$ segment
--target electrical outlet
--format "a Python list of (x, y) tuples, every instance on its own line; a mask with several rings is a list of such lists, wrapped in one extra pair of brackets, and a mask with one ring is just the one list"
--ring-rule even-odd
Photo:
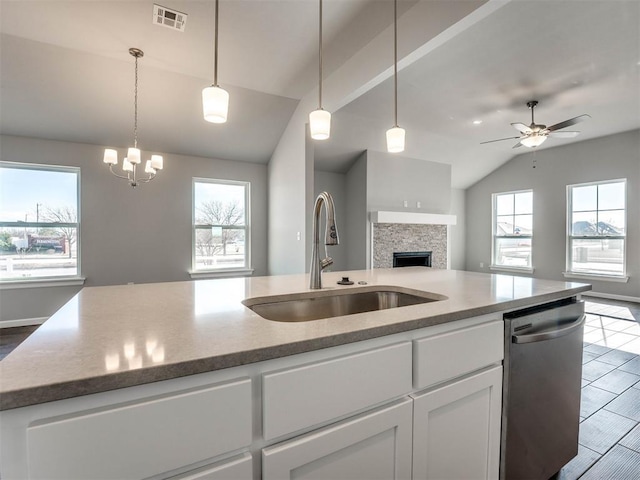
[(298, 241), (301, 240), (301, 232), (297, 232), (297, 239)]
[(421, 203), (419, 200), (416, 204), (417, 209), (418, 208), (421, 208)]
[(484, 268), (484, 262), (480, 262), (479, 266), (481, 267), (479, 268)]
[(408, 206), (408, 201), (406, 200), (404, 200), (403, 204), (406, 209)]

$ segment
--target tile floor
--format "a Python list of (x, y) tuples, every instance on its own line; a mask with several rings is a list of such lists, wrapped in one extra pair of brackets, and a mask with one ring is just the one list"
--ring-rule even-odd
[[(585, 297), (587, 319), (584, 336), (582, 395), (580, 418), (579, 454), (558, 473), (557, 480), (623, 480), (640, 479), (640, 304)], [(0, 336), (0, 360), (4, 357), (34, 330), (30, 327), (6, 329)]]
[(615, 480), (640, 479), (640, 304), (585, 297), (587, 317), (584, 334), (582, 390), (578, 455), (561, 470), (556, 479), (563, 480)]

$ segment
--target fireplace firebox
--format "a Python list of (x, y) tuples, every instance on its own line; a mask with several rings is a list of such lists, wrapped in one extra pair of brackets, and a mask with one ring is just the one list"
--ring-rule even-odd
[(399, 267), (420, 266), (428, 267), (432, 267), (432, 251), (424, 251), (420, 252), (393, 252), (393, 268)]

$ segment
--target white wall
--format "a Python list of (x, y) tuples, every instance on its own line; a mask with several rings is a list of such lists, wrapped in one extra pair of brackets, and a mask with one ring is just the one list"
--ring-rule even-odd
[[(471, 187), (466, 192), (466, 270), (487, 272), (491, 261), (491, 194), (495, 193), (526, 189), (533, 189), (534, 215), (532, 253), (535, 278), (566, 280), (562, 274), (566, 265), (566, 185), (624, 178), (627, 178), (627, 273), (630, 278), (628, 283), (620, 283), (597, 281), (583, 281), (592, 284), (594, 292), (640, 298), (640, 130), (628, 132), (519, 155)], [(484, 268), (478, 266), (482, 261)]]
[[(255, 275), (266, 275), (267, 268), (267, 166), (263, 165), (170, 154), (165, 154), (164, 170), (151, 182), (133, 189), (124, 181), (112, 176), (102, 161), (104, 147), (91, 145), (1, 135), (1, 160), (15, 162), (75, 166), (81, 168), (81, 275), (86, 277), (86, 286), (190, 280), (192, 228), (192, 177), (199, 177), (247, 181), (251, 183), (251, 257)], [(79, 289), (74, 287), (20, 289), (0, 290), (1, 311), (0, 320), (49, 316)]]
[(348, 263), (348, 270), (354, 270), (366, 269), (369, 265), (370, 257), (370, 249), (367, 204), (367, 153), (364, 152), (346, 174), (347, 222), (346, 232), (347, 236), (346, 240)]

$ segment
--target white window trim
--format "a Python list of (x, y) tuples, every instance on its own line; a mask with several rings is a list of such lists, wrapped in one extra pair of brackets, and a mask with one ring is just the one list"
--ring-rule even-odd
[[(562, 272), (564, 277), (569, 278), (575, 278), (589, 280), (604, 281), (626, 283), (630, 277), (627, 274), (627, 237), (626, 233), (628, 208), (627, 203), (627, 178), (589, 182), (577, 184), (567, 185), (566, 190), (566, 194), (567, 198), (566, 203), (567, 207), (566, 216), (567, 221), (566, 228), (566, 271)], [(581, 187), (595, 185), (600, 185), (623, 182), (625, 186), (625, 228), (623, 256), (623, 272), (620, 274), (611, 274), (586, 271), (575, 271), (571, 270), (572, 259), (571, 240), (573, 238), (572, 233), (573, 209), (571, 192), (574, 187)], [(601, 236), (596, 236), (597, 239), (608, 239), (613, 237)]]
[(31, 288), (56, 287), (75, 286), (80, 286), (84, 285), (86, 278), (82, 277), (77, 277), (41, 277), (27, 280), (23, 279), (11, 280), (4, 280), (0, 281), (0, 290), (7, 290)]
[[(496, 203), (498, 195), (505, 195), (531, 192), (533, 199), (533, 189), (522, 189), (524, 190), (511, 191), (496, 193), (492, 193), (492, 200), (491, 215), (492, 219), (491, 240), (491, 263), (488, 268), (491, 270), (500, 271), (500, 270), (513, 272), (530, 273), (534, 273), (533, 260), (533, 235), (517, 236), (517, 238), (527, 238), (531, 239), (531, 267), (524, 267), (495, 264), (495, 257), (496, 239), (498, 236), (495, 234), (496, 230), (496, 224), (497, 210)], [(531, 214), (533, 219), (533, 205)], [(509, 238), (511, 237), (498, 237), (500, 238)]]
[[(231, 277), (234, 276), (248, 276), (253, 274), (251, 259), (251, 208), (250, 204), (251, 200), (251, 183), (247, 181), (207, 178), (203, 177), (194, 177), (192, 180), (192, 234), (191, 251), (192, 255), (191, 264), (191, 268), (188, 272), (192, 279), (202, 278)], [(196, 269), (196, 254), (195, 243), (196, 239), (195, 201), (195, 183), (208, 183), (234, 185), (241, 185), (245, 187), (245, 225), (243, 229), (245, 232), (245, 267), (227, 268)]]
[(489, 265), (489, 269), (493, 271), (502, 271), (509, 272), (522, 273), (533, 274), (535, 270), (533, 267), (521, 267), (513, 266), (493, 265)]
[(76, 213), (77, 217), (76, 226), (77, 231), (76, 246), (77, 257), (76, 260), (76, 269), (77, 275), (69, 276), (58, 276), (27, 278), (4, 279), (0, 280), (0, 290), (31, 288), (55, 287), (84, 285), (85, 278), (81, 276), (82, 272), (81, 267), (81, 201), (81, 171), (80, 167), (14, 162), (4, 161), (0, 161), (0, 166), (5, 165), (12, 168), (18, 168), (26, 170), (34, 170), (57, 171), (67, 172), (76, 174), (77, 184), (76, 192), (77, 196), (76, 201)]

